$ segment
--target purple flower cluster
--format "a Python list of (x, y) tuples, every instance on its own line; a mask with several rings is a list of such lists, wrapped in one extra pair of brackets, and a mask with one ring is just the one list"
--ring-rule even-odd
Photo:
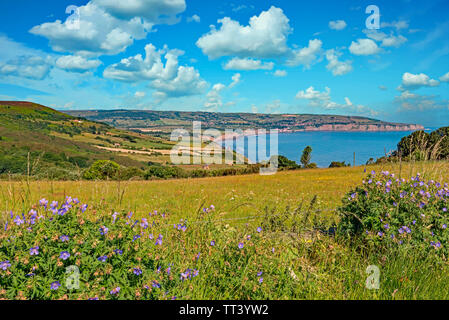
[(4, 272), (5, 271), (12, 266), (11, 265), (11, 264), (9, 260), (4, 261), (0, 262), (0, 270), (1, 268)]
[(193, 269), (187, 269), (185, 272), (181, 273), (181, 281), (190, 280), (195, 277), (198, 276), (199, 272), (198, 270)]

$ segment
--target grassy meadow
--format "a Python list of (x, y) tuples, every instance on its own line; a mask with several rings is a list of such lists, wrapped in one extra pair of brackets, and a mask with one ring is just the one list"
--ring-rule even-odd
[(287, 207), (295, 208), (303, 202), (308, 203), (317, 195), (318, 203), (315, 208), (331, 213), (339, 204), (344, 194), (361, 182), (365, 174), (364, 170), (371, 171), (387, 170), (406, 177), (411, 177), (417, 173), (426, 174), (435, 179), (449, 182), (449, 162), (414, 162), (405, 164), (392, 163), (363, 167), (352, 167), (329, 169), (318, 169), (291, 171), (283, 171), (271, 176), (250, 175), (192, 179), (148, 181), (28, 181), (0, 181), (0, 207), (3, 212), (26, 210), (43, 198), (62, 201), (66, 196), (76, 197), (84, 202), (98, 205), (103, 209), (132, 211), (138, 216), (142, 216), (153, 210), (170, 212), (176, 218), (188, 215), (197, 211), (202, 204), (212, 204), (219, 209), (221, 217), (236, 218), (263, 214), (266, 207), (280, 209)]
[[(39, 200), (43, 198), (63, 202), (68, 195), (90, 206), (86, 212), (61, 217), (56, 229), (44, 224), (36, 234), (45, 234), (44, 239), (19, 232), (23, 240), (11, 251), (0, 251), (0, 260), (6, 260), (8, 252), (17, 254), (12, 271), (20, 280), (0, 282), (0, 298), (17, 299), (278, 299), (448, 299), (449, 269), (446, 259), (436, 260), (433, 255), (423, 255), (406, 246), (387, 252), (365, 244), (351, 245), (345, 240), (320, 232), (340, 221), (335, 211), (344, 196), (364, 179), (366, 172), (387, 170), (408, 179), (420, 172), (430, 179), (449, 182), (449, 162), (415, 162), (411, 163), (349, 168), (288, 171), (271, 176), (252, 175), (185, 180), (108, 182), (0, 181), (3, 222), (11, 210), (16, 213), (27, 212), (32, 208), (40, 212)], [(63, 268), (71, 263), (80, 266), (82, 274), (82, 291), (63, 291), (58, 287), (64, 278)], [(32, 279), (25, 274), (30, 265), (28, 251), (32, 245), (40, 246), (39, 259), (49, 259), (48, 271), (39, 276), (39, 263), (35, 262)], [(57, 258), (62, 245), (57, 238), (66, 234), (80, 243), (91, 243), (87, 246), (71, 244), (69, 260)], [(380, 268), (380, 286), (378, 290), (368, 290), (365, 285), (368, 275), (366, 270), (371, 264)], [(133, 239), (132, 233), (121, 234), (137, 218), (131, 229), (142, 219), (142, 225), (147, 224)], [(83, 224), (92, 220), (91, 231), (79, 242), (78, 224)], [(123, 225), (119, 228), (109, 221), (112, 212), (121, 212)], [(127, 259), (118, 259), (113, 250), (117, 246), (127, 253)], [(154, 225), (148, 229), (148, 213), (158, 211), (158, 219), (150, 215)], [(109, 233), (100, 235), (97, 230), (103, 224), (108, 227)], [(88, 258), (104, 254), (102, 262)], [(2, 230), (0, 241), (6, 241), (7, 237)], [(160, 236), (153, 246), (153, 233)], [(73, 253), (86, 259), (75, 259)], [(5, 264), (5, 273), (11, 275)], [(23, 254), (16, 247), (23, 247)], [(6, 248), (11, 244), (4, 242)]]

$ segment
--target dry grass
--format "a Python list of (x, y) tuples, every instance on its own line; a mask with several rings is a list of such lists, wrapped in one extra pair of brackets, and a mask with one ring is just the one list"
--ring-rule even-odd
[[(303, 201), (309, 202), (316, 194), (318, 198), (318, 208), (330, 211), (338, 206), (343, 195), (362, 180), (365, 174), (364, 167), (349, 168), (303, 170), (278, 173), (272, 176), (263, 176), (255, 175), (179, 180), (156, 181), (96, 182), (81, 181), (65, 182), (40, 181), (32, 182), (14, 182), (4, 181), (0, 182), (0, 210), (4, 212), (25, 210), (44, 197), (50, 200), (61, 200), (69, 195), (89, 204), (94, 203), (103, 209), (133, 211), (139, 216), (155, 210), (168, 212), (175, 217), (184, 217), (188, 214), (196, 212), (202, 205), (215, 205), (223, 218), (243, 217), (262, 214), (265, 207), (274, 208), (296, 207)], [(369, 166), (365, 170), (387, 170), (407, 177), (421, 172), (436, 180), (449, 181), (449, 162), (416, 162), (418, 163), (388, 164), (380, 166)]]

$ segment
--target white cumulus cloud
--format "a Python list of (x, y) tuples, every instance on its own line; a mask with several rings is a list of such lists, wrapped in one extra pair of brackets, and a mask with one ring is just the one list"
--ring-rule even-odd
[(74, 56), (68, 55), (70, 56), (63, 56), (56, 60), (56, 66), (59, 68), (67, 71), (83, 73), (91, 69), (95, 69), (101, 64), (101, 60), (89, 60), (83, 57), (79, 56)]
[(195, 14), (192, 16), (187, 18), (187, 22), (195, 22), (200, 23), (201, 21), (200, 15), (199, 17), (197, 14)]
[(5, 63), (0, 63), (0, 76), (9, 76), (20, 77), (29, 79), (34, 80), (42, 80), (47, 77), (53, 65), (53, 60), (50, 56), (45, 58), (38, 56), (19, 56), (19, 57), (9, 60)]
[(355, 55), (364, 55), (362, 56), (377, 54), (380, 50), (380, 49), (374, 41), (370, 39), (359, 39), (355, 42), (353, 41), (350, 46), (349, 49), (350, 52)]
[(161, 20), (168, 21), (173, 21), (176, 15), (185, 11), (186, 7), (185, 0), (129, 0), (125, 1), (109, 0), (92, 0), (93, 3), (105, 9), (110, 14), (118, 18), (126, 20), (136, 17), (140, 17), (150, 22), (157, 22)]
[(245, 71), (258, 70), (272, 70), (274, 66), (274, 62), (263, 62), (260, 60), (253, 59), (249, 58), (233, 58), (224, 65), (224, 69), (227, 70), (241, 70)]
[(307, 89), (298, 92), (295, 99), (300, 99), (308, 101), (309, 106), (314, 107), (318, 107), (327, 110), (344, 110), (347, 112), (358, 114), (373, 116), (377, 115), (379, 113), (370, 108), (363, 105), (357, 105), (353, 104), (349, 98), (345, 96), (345, 104), (340, 104), (332, 101), (331, 96), (331, 92), (330, 88), (326, 87), (325, 91), (321, 92), (317, 90), (312, 86)]
[(440, 81), (443, 82), (449, 82), (449, 72), (447, 73), (441, 77), (440, 76)]
[(341, 30), (345, 29), (347, 25), (345, 21), (343, 20), (338, 20), (334, 21), (330, 21), (329, 24), (330, 29), (337, 30)]
[(209, 58), (214, 59), (224, 56), (235, 56), (243, 58), (251, 57), (260, 59), (277, 57), (284, 54), (288, 51), (287, 42), (288, 35), (291, 31), (289, 20), (285, 15), (282, 9), (272, 6), (268, 11), (264, 11), (258, 16), (254, 16), (250, 18), (249, 25), (243, 26), (238, 22), (227, 17), (217, 21), (222, 25), (218, 31), (215, 26), (212, 26), (210, 32), (204, 35), (197, 41), (197, 45)]
[(406, 72), (405, 74), (404, 72), (402, 79), (402, 83), (399, 89), (403, 91), (408, 90), (418, 89), (422, 87), (435, 87), (440, 85), (439, 81), (432, 79), (427, 75), (423, 73), (418, 74), (414, 74)]
[(334, 76), (338, 76), (346, 74), (352, 71), (353, 69), (352, 65), (352, 61), (340, 61), (339, 59), (340, 53), (333, 49), (331, 49), (326, 51), (326, 58), (328, 62), (327, 69), (331, 71)]
[(283, 77), (287, 76), (287, 71), (283, 70), (276, 70), (273, 74), (274, 76), (279, 77)]
[(48, 39), (53, 50), (59, 52), (66, 52), (81, 56), (113, 55), (122, 52), (137, 40), (144, 39), (156, 23), (173, 22), (172, 16), (185, 10), (185, 0), (134, 0), (126, 1), (104, 0), (92, 0), (85, 5), (78, 7), (75, 19), (76, 23), (70, 17), (64, 22), (57, 20), (53, 22), (47, 22), (33, 27), (30, 31), (33, 34), (42, 36)]
[(292, 50), (291, 55), (286, 63), (289, 66), (295, 66), (302, 65), (307, 69), (318, 60), (318, 57), (322, 50), (322, 41), (318, 39), (310, 40), (308, 46), (300, 49)]
[[(151, 81), (149, 85), (151, 88), (156, 89), (155, 95), (159, 101), (171, 97), (177, 97), (194, 95), (202, 93), (207, 88), (207, 82), (202, 79), (199, 73), (195, 68), (188, 66), (179, 66), (178, 57), (185, 52), (176, 49), (170, 50), (166, 47), (158, 51), (152, 43), (145, 46), (145, 59), (141, 54), (131, 57), (123, 59), (118, 63), (109, 66), (104, 70), (103, 77), (128, 82), (135, 82), (147, 80)], [(165, 66), (162, 57), (163, 55), (165, 60)]]

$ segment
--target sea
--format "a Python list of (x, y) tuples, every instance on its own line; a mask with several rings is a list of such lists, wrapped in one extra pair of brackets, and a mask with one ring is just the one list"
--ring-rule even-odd
[[(316, 163), (320, 168), (327, 168), (334, 161), (345, 162), (353, 165), (355, 156), (355, 165), (365, 165), (367, 161), (371, 158), (375, 160), (397, 149), (397, 145), (402, 138), (412, 133), (412, 131), (370, 132), (333, 132), (321, 131), (319, 132), (309, 132), (279, 133), (278, 138), (278, 154), (284, 156), (300, 164), (300, 158), (303, 150), (307, 145), (312, 148), (312, 162)], [(264, 155), (260, 156), (255, 152), (248, 152), (248, 141), (254, 141), (254, 137), (239, 137), (234, 142), (234, 150), (239, 153), (243, 154), (247, 157), (254, 163), (269, 159), (270, 156), (275, 154), (269, 152), (270, 148), (270, 140), (268, 135), (265, 142), (266, 146)], [(428, 132), (434, 130), (429, 128)]]

